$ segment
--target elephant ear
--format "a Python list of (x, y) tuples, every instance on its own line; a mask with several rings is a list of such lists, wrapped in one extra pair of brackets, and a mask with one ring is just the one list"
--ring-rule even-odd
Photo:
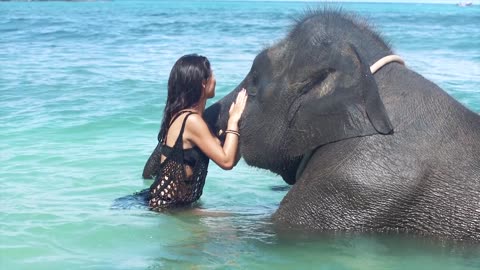
[(362, 59), (353, 45), (346, 43), (333, 49), (326, 60), (328, 68), (319, 73), (322, 77), (316, 85), (312, 85), (307, 89), (303, 89), (302, 94), (293, 104), (290, 108), (289, 131), (289, 151), (292, 156), (300, 156), (322, 145), (350, 138), (378, 134), (393, 134), (393, 128), (378, 91), (378, 87), (367, 63)]

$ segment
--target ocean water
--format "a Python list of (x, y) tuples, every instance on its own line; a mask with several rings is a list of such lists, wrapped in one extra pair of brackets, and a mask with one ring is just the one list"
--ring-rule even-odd
[[(379, 236), (356, 234), (284, 236), (273, 231), (269, 218), (289, 188), (278, 176), (246, 165), (243, 161), (231, 171), (224, 171), (211, 162), (201, 204), (213, 214), (200, 216), (187, 213), (174, 215), (153, 213), (132, 203), (125, 209), (113, 208), (115, 199), (147, 187), (152, 183), (141, 179), (143, 166), (155, 146), (163, 108), (169, 71), (175, 60), (183, 54), (195, 52), (209, 57), (217, 76), (217, 95), (209, 104), (222, 97), (237, 85), (247, 73), (256, 54), (285, 35), (295, 18), (300, 17), (307, 8), (322, 8), (323, 4), (298, 2), (180, 1), (131, 1), (65, 2), (0, 2), (0, 269), (344, 269), (480, 269), (480, 246), (445, 242), (430, 242), (398, 236)], [(407, 66), (431, 80), (473, 111), (480, 113), (480, 6), (461, 8), (453, 5), (345, 3), (338, 6), (368, 18), (406, 61)]]

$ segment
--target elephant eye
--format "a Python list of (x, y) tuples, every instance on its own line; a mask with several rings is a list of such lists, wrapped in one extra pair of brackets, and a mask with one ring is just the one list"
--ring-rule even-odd
[(259, 79), (258, 73), (255, 71), (253, 71), (251, 75), (251, 87), (249, 87), (247, 88), (247, 92), (249, 96), (256, 96), (257, 93), (256, 88), (258, 87)]
[(254, 71), (252, 74), (252, 82), (254, 85), (258, 85), (259, 80), (259, 76), (257, 72), (258, 71)]
[(312, 77), (311, 79), (307, 80), (306, 81), (302, 88), (302, 93), (306, 93), (316, 85), (321, 83), (326, 79), (328, 75), (334, 72), (336, 70), (329, 68), (327, 68), (315, 73)]

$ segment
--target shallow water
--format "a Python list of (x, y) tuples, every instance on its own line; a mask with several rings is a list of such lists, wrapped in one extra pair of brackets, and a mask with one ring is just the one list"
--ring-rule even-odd
[[(167, 77), (173, 62), (183, 54), (194, 52), (210, 57), (217, 79), (217, 96), (210, 104), (233, 89), (245, 77), (256, 54), (285, 35), (294, 17), (299, 17), (306, 8), (319, 6), (299, 2), (115, 1), (111, 2), (24, 2), (0, 3), (0, 175), (0, 269), (290, 269), (294, 268), (341, 269), (480, 269), (480, 247), (391, 236), (345, 235), (284, 235), (274, 230), (269, 219), (288, 189), (279, 176), (246, 165), (243, 161), (232, 171), (223, 171), (211, 163), (201, 205), (213, 215), (201, 216), (185, 213), (178, 215), (154, 214), (129, 201), (122, 203), (130, 209), (117, 209), (114, 200), (149, 186), (151, 182), (141, 180), (142, 167), (155, 146), (164, 102)], [(471, 110), (480, 112), (480, 7), (462, 8), (450, 5), (392, 4), (342, 4), (343, 9), (356, 11), (370, 20), (405, 60), (408, 66), (439, 85)]]

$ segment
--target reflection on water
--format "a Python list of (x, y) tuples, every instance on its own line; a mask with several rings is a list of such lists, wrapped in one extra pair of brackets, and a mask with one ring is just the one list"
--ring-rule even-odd
[(147, 210), (148, 208), (149, 193), (149, 189), (144, 189), (142, 190), (129, 195), (123, 196), (114, 200), (112, 204), (111, 209), (135, 209), (135, 208), (139, 209), (143, 209)]
[[(446, 240), (392, 233), (388, 234), (343, 232), (316, 232), (294, 231), (276, 227), (271, 223), (270, 216), (279, 205), (269, 205), (219, 211), (201, 208), (173, 213), (153, 213), (149, 215), (138, 215), (137, 218), (146, 217), (150, 218), (155, 217), (162, 221), (158, 226), (157, 236), (152, 238), (151, 248), (158, 251), (149, 259), (148, 269), (309, 269), (315, 265), (314, 269), (467, 269), (471, 270), (480, 268), (480, 245), (476, 243)], [(175, 240), (170, 239), (172, 235), (176, 235)]]
[(314, 269), (473, 269), (480, 269), (480, 248), (479, 244), (430, 239), (396, 234), (325, 233), (277, 232), (269, 221), (268, 215), (256, 215), (240, 214), (225, 217), (177, 216), (192, 233), (189, 237), (178, 242), (169, 244), (166, 248), (169, 252), (156, 256), (149, 269), (179, 268), (186, 269), (228, 269), (232, 268), (247, 269), (309, 269), (315, 265)]

